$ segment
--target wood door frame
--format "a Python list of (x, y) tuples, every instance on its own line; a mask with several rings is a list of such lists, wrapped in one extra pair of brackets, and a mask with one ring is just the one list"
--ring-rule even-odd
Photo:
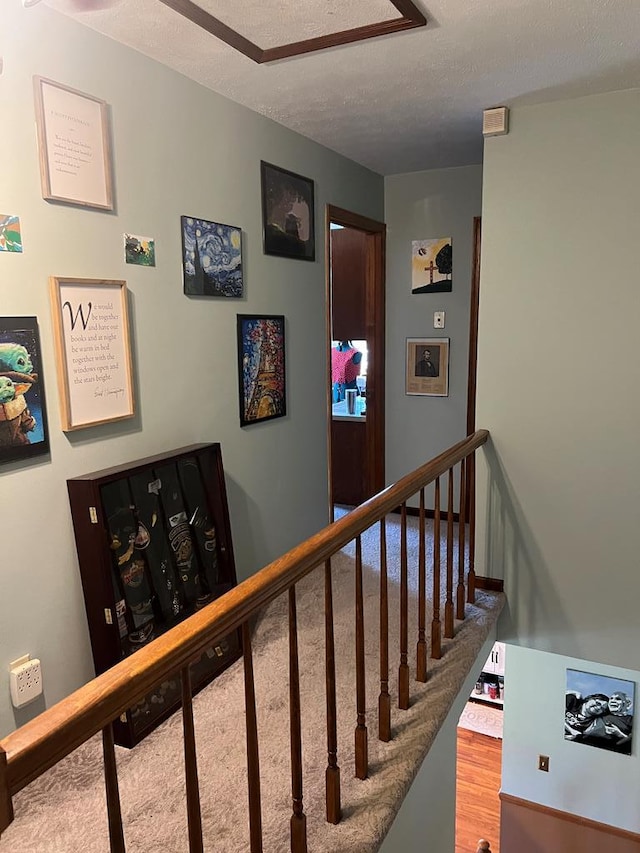
[[(466, 429), (467, 436), (472, 434), (476, 428), (477, 361), (478, 341), (479, 301), (481, 246), (481, 216), (473, 218), (473, 250), (470, 307), (469, 345), (468, 366)], [(475, 462), (466, 467), (466, 518), (470, 519), (471, 500), (474, 495), (475, 483)]]
[(326, 389), (327, 411), (327, 466), (330, 519), (333, 520), (333, 490), (331, 465), (332, 453), (331, 343), (332, 319), (331, 284), (331, 223), (361, 231), (366, 235), (366, 282), (365, 289), (366, 313), (365, 324), (369, 355), (367, 382), (366, 452), (368, 491), (373, 495), (384, 488), (385, 466), (385, 272), (386, 224), (327, 203), (325, 209), (325, 265), (326, 353), (327, 377)]

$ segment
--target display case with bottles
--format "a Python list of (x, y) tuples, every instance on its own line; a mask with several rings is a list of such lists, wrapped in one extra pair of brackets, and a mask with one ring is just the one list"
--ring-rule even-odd
[[(67, 481), (94, 663), (98, 675), (236, 586), (236, 576), (220, 447), (219, 443), (194, 445)], [(178, 673), (161, 684), (113, 724), (116, 743), (131, 748), (179, 706), (182, 692)], [(191, 667), (192, 686), (196, 693), (240, 655), (239, 632), (234, 632), (206, 651)]]

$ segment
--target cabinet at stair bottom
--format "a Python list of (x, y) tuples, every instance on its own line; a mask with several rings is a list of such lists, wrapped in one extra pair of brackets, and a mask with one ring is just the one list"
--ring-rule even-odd
[[(505, 652), (505, 644), (501, 642), (495, 642), (478, 678), (476, 685), (471, 695), (472, 699), (479, 702), (484, 702), (501, 707), (503, 706), (504, 698)], [(491, 695), (491, 687), (495, 687), (495, 696)]]
[[(220, 444), (198, 444), (68, 480), (67, 482), (95, 671), (99, 675), (207, 605), (237, 584)], [(179, 707), (181, 699), (180, 673), (173, 674), (113, 723), (116, 743), (131, 748)], [(190, 667), (194, 694), (240, 656), (240, 639), (238, 630), (213, 645)]]

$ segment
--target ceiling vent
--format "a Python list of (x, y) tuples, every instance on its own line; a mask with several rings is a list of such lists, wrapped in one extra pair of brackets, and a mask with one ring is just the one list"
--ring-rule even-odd
[(498, 108), (487, 109), (483, 111), (483, 126), (482, 131), (484, 137), (488, 137), (507, 134), (509, 127), (509, 109), (506, 107), (496, 107)]

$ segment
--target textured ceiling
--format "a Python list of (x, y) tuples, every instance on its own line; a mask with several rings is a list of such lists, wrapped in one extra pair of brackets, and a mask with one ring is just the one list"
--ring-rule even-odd
[[(210, 88), (384, 175), (482, 162), (481, 114), (485, 107), (542, 101), (640, 86), (640, 0), (435, 0), (415, 2), (429, 21), (424, 27), (260, 66), (156, 0), (45, 0), (46, 4), (184, 74)], [(388, 0), (248, 0), (199, 0), (202, 7), (263, 48), (399, 16)]]

